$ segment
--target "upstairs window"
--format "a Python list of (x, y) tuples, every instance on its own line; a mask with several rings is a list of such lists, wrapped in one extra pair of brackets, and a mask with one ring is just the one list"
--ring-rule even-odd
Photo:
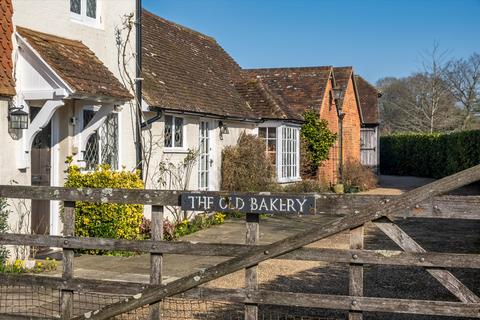
[(81, 22), (88, 25), (94, 26), (98, 26), (100, 21), (99, 16), (98, 4), (99, 0), (70, 0), (70, 10), (71, 18), (76, 21)]
[(178, 149), (184, 148), (184, 119), (180, 117), (171, 116), (166, 114), (165, 118), (164, 141), (165, 148), (180, 148)]

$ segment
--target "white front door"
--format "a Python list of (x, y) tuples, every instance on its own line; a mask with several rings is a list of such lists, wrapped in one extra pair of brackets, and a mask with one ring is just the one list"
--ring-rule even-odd
[(211, 156), (211, 138), (210, 134), (211, 126), (210, 122), (206, 121), (200, 121), (199, 130), (199, 157), (198, 180), (198, 185), (200, 190), (209, 190), (211, 183), (210, 170), (213, 160)]

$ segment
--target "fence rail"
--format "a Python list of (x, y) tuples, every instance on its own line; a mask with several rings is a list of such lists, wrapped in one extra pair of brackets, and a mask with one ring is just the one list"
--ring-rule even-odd
[[(349, 319), (361, 319), (366, 311), (480, 318), (480, 298), (445, 268), (480, 268), (480, 254), (470, 254), (427, 252), (392, 221), (393, 217), (408, 217), (480, 220), (480, 196), (436, 196), (480, 179), (480, 165), (399, 196), (355, 196), (316, 194), (316, 214), (338, 215), (332, 221), (302, 233), (268, 245), (258, 245), (259, 222), (257, 214), (246, 214), (246, 244), (233, 244), (174, 242), (162, 241), (163, 206), (177, 206), (181, 204), (181, 193), (176, 191), (102, 189), (70, 189), (55, 187), (11, 186), (0, 186), (0, 197), (52, 200), (64, 201), (64, 236), (56, 236), (21, 234), (0, 234), (0, 244), (54, 247), (63, 249), (63, 277), (0, 274), (0, 280), (3, 285), (29, 285), (61, 289), (61, 319), (105, 319), (150, 304), (150, 319), (161, 319), (160, 301), (168, 296), (213, 299), (245, 304), (245, 319), (257, 319), (259, 304), (345, 310), (349, 311)], [(349, 265), (349, 296), (266, 291), (258, 289), (256, 266), (267, 259), (282, 259), (344, 263)], [(75, 214), (75, 201), (130, 203), (152, 205), (152, 240), (122, 240), (76, 237), (74, 228)], [(459, 302), (363, 297), (363, 265), (371, 265), (394, 265), (422, 267), (457, 298)], [(77, 249), (90, 249), (132, 251), (150, 253), (150, 284), (75, 278), (73, 268), (73, 252)], [(180, 254), (233, 257), (215, 266), (164, 285), (161, 281), (164, 254)], [(118, 302), (84, 315), (73, 314), (73, 292), (110, 292), (119, 290), (135, 297)], [(364, 250), (364, 224), (371, 221), (403, 250)], [(245, 289), (218, 289), (199, 287), (199, 285), (241, 269), (245, 269), (246, 285)], [(334, 249), (304, 248), (305, 245), (342, 231), (350, 231), (350, 249)], [(203, 195), (229, 196), (225, 193), (208, 192)]]

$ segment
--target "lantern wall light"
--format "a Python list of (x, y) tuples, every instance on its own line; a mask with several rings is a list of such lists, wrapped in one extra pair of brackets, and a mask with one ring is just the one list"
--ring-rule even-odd
[(9, 106), (8, 118), (9, 124), (9, 128), (12, 129), (28, 129), (29, 117), (29, 113), (23, 110), (25, 106), (21, 105), (20, 107), (15, 106), (13, 103)]

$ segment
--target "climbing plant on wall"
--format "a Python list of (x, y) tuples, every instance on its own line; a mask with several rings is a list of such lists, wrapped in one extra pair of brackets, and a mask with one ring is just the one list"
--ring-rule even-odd
[(304, 121), (305, 121), (301, 128), (301, 134), (303, 145), (302, 151), (307, 154), (302, 157), (308, 159), (312, 167), (317, 167), (324, 161), (328, 159), (329, 152), (330, 148), (334, 145), (338, 135), (329, 130), (327, 120), (321, 120), (316, 112), (312, 110), (308, 110), (303, 113)]

